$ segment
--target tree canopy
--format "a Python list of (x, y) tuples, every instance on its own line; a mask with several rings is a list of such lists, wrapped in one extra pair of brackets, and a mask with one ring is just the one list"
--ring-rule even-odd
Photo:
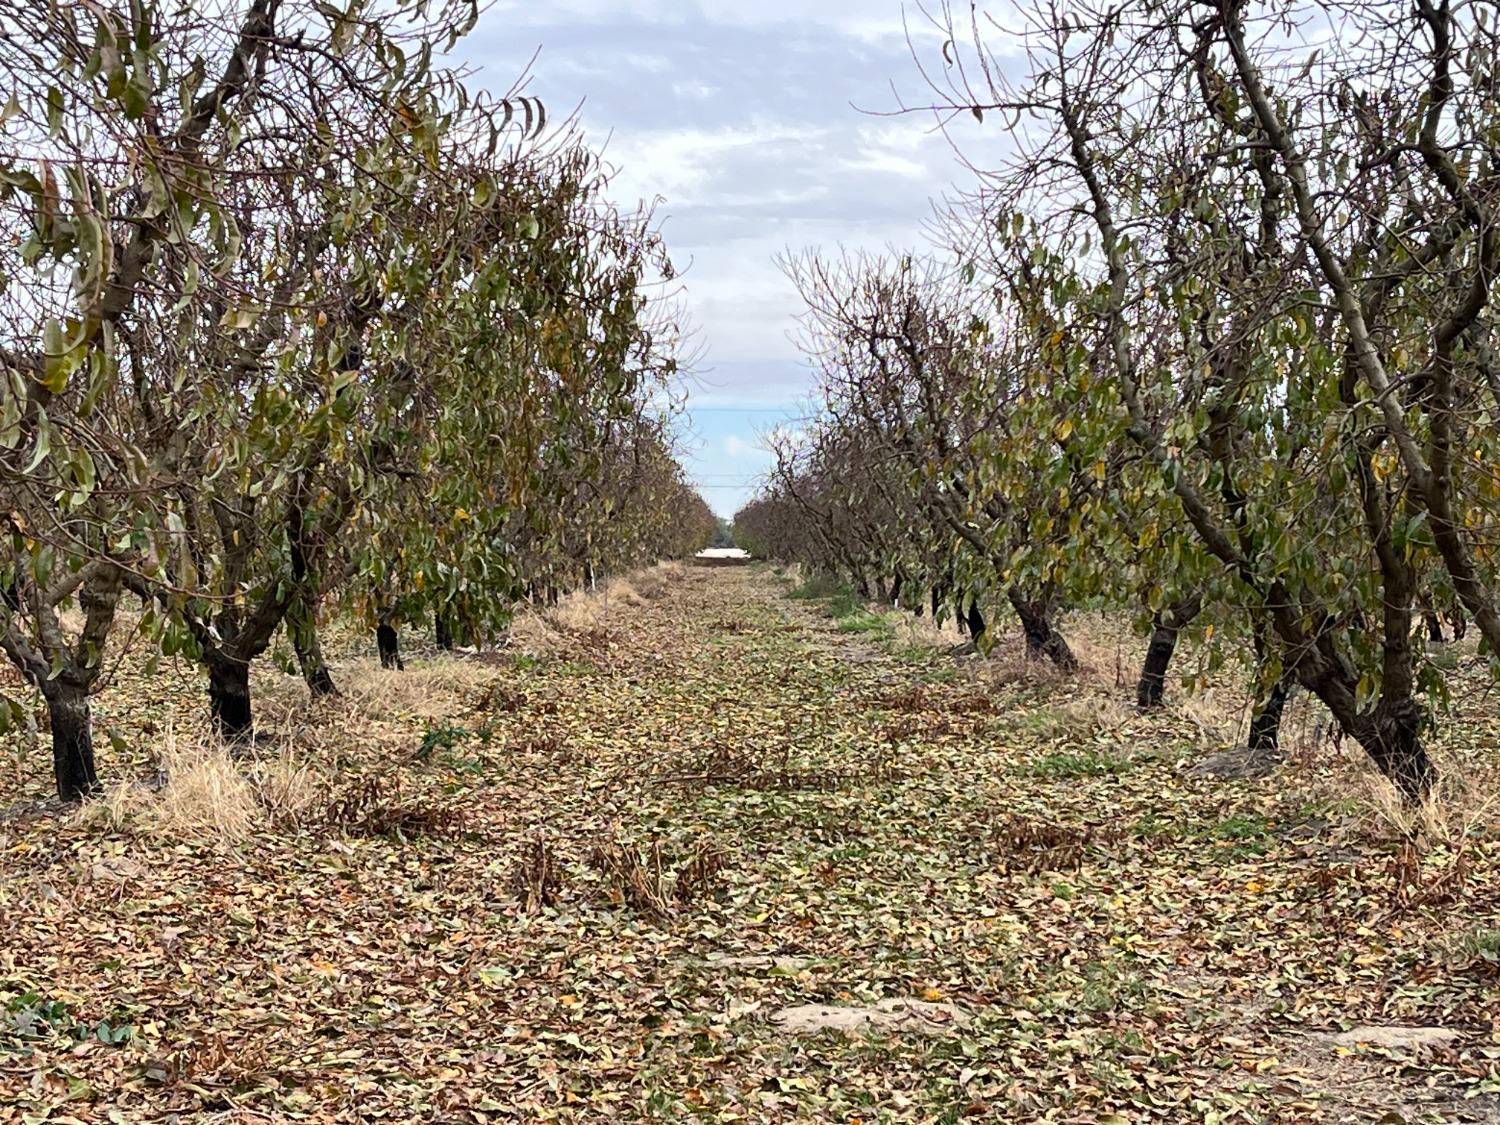
[(332, 594), (373, 618), (425, 614), (476, 638), (498, 629), (533, 581), (568, 587), (602, 570), (706, 543), (713, 525), (674, 462), (670, 423), (679, 331), (676, 310), (662, 292), (673, 271), (649, 212), (617, 209), (599, 160), (570, 128), (552, 129), (535, 99), (478, 95), (442, 57), (475, 22), (472, 4), (428, 2), (342, 9), (300, 0), (213, 0), (203, 5), (8, 5), (0, 61), (6, 95), (0, 141), (1, 297), (0, 481), (11, 544), (3, 566), (5, 653), (49, 701), (59, 792), (76, 798), (95, 786), (87, 697), (100, 687), (122, 590), (138, 596), (145, 610), (130, 627), (207, 668), (213, 716), (226, 736), (244, 737), (252, 725), (248, 668), (285, 622), (314, 691), (335, 690), (317, 646), (317, 607)]

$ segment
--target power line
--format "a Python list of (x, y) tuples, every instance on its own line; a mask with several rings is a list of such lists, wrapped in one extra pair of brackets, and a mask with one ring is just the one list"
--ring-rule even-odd
[[(747, 414), (774, 414), (786, 416), (790, 410), (796, 408), (768, 408), (705, 406), (688, 406), (683, 409), (687, 413), (724, 413)], [(793, 415), (789, 420), (808, 420), (813, 416), (805, 414)]]

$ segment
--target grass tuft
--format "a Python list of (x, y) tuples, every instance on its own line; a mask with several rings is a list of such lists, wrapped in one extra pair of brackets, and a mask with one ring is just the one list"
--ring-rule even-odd
[(151, 785), (131, 780), (111, 785), (99, 799), (85, 803), (75, 814), (77, 824), (120, 831), (144, 838), (196, 842), (238, 843), (267, 828), (293, 829), (311, 823), (326, 792), (326, 780), (319, 771), (284, 747), (268, 758), (235, 761), (216, 740), (181, 742), (170, 731), (157, 759), (157, 775)]

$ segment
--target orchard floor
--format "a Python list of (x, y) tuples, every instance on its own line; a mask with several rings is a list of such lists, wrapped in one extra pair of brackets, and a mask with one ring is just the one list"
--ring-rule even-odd
[[(165, 789), (121, 788), (80, 815), (46, 805), (45, 751), (13, 742), (0, 779), (0, 1122), (710, 1120), (725, 1121), (1500, 1122), (1500, 827), (1483, 800), (1414, 848), (1358, 794), (1376, 791), (1356, 754), (1320, 745), (1268, 780), (1197, 781), (1181, 769), (1205, 750), (1188, 708), (1137, 717), (1110, 669), (1072, 686), (1046, 676), (1009, 677), (900, 640), (888, 620), (787, 597), (787, 582), (758, 567), (673, 570), (650, 597), (626, 597), (596, 626), (555, 629), (544, 654), (410, 655), (406, 673), (379, 673), (362, 654), (332, 661), (345, 696), (313, 707), (295, 679), (268, 668), (258, 679), (263, 737), (232, 769), (192, 751), (201, 696), (190, 670), (129, 673), (100, 700), (102, 772), (112, 779), (166, 780)], [(777, 1013), (796, 1005), (871, 1006), (893, 1000), (919, 1002), (894, 1029), (796, 1031)], [(1360, 1025), (1442, 1028), (1444, 1041), (1423, 1047), (1339, 1045), (1332, 1037)], [(1496, 723), (1474, 719), (1449, 768), (1494, 779)]]

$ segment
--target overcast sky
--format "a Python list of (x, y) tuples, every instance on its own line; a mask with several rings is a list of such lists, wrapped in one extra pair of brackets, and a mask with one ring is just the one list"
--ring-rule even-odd
[[(769, 463), (759, 437), (769, 427), (800, 414), (812, 380), (791, 339), (798, 300), (773, 260), (780, 253), (812, 246), (879, 247), (917, 244), (934, 199), (964, 175), (948, 141), (926, 116), (878, 117), (860, 111), (895, 108), (890, 82), (918, 101), (923, 87), (902, 26), (902, 0), (498, 0), (460, 51), (481, 69), (486, 85), (504, 90), (538, 49), (528, 93), (542, 97), (554, 115), (578, 106), (587, 137), (620, 169), (613, 193), (619, 203), (660, 197), (666, 240), (685, 279), (687, 308), (702, 352), (702, 386), (692, 389), (685, 438), (687, 467), (716, 511), (731, 517)], [(912, 30), (926, 64), (937, 58), (941, 41), (912, 9)]]

